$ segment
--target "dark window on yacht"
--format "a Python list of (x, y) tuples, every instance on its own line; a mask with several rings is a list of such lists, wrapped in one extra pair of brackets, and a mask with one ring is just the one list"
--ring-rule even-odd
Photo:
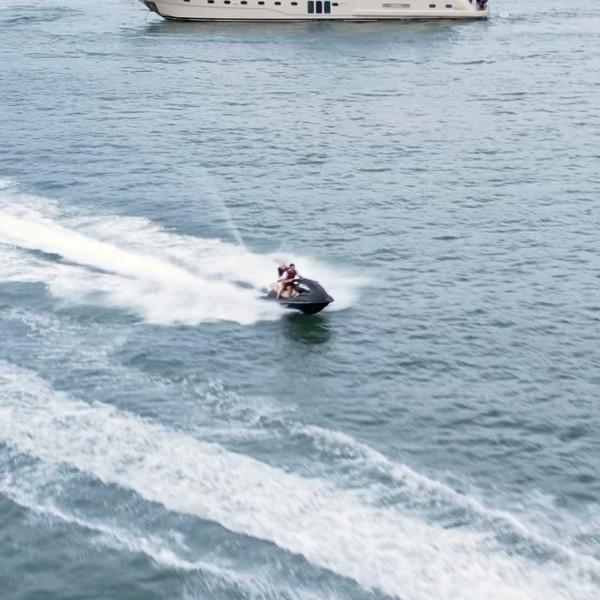
[(429, 8), (436, 8), (436, 4), (429, 4)]
[(331, 3), (329, 0), (325, 0), (324, 3), (324, 13), (329, 14), (331, 11)]
[(339, 3), (335, 2), (334, 3), (333, 1), (332, 6), (335, 7), (339, 6)]
[(318, 14), (322, 14), (322, 0), (316, 0), (316, 13)]
[(224, 4), (228, 5), (229, 4), (232, 2), (229, 0), (224, 0)]
[(241, 0), (240, 4), (243, 5), (247, 5), (247, 0)]
[(446, 3), (445, 8), (450, 9), (454, 6), (451, 4), (447, 4)]
[(274, 3), (276, 6), (280, 6), (281, 4), (282, 3), (278, 1)]
[(207, 3), (210, 4), (214, 4), (214, 0), (207, 0)]
[(264, 1), (260, 1), (259, 0), (258, 5), (264, 5), (265, 3)]
[(292, 7), (293, 6), (297, 6), (298, 4), (298, 2), (291, 2)]
[(309, 14), (313, 14), (314, 12), (314, 0), (308, 0), (308, 5), (307, 9)]

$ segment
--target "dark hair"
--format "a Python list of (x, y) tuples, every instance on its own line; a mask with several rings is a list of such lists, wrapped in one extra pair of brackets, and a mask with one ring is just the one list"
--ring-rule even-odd
[(295, 264), (294, 263), (290, 263), (289, 266), (290, 267), (295, 267)]

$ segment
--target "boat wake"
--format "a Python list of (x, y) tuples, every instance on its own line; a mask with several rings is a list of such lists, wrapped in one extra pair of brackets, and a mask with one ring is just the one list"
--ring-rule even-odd
[[(276, 581), (277, 574), (255, 568), (250, 572), (239, 565), (234, 568), (212, 555), (207, 561), (185, 557), (191, 552), (177, 531), (168, 531), (161, 534), (148, 534), (128, 524), (115, 524), (102, 519), (79, 515), (76, 511), (58, 505), (47, 490), (41, 491), (48, 482), (48, 477), (53, 477), (53, 483), (68, 484), (63, 473), (57, 469), (51, 470), (39, 463), (20, 468), (17, 472), (4, 470), (0, 464), (0, 493), (14, 503), (43, 519), (49, 519), (81, 529), (92, 535), (89, 543), (100, 547), (144, 556), (162, 568), (188, 573), (200, 573), (203, 579), (203, 587), (210, 589), (212, 593), (222, 589), (228, 592), (235, 591), (237, 596), (254, 600), (316, 600), (322, 597), (314, 592), (297, 587), (293, 589), (283, 581)], [(19, 463), (18, 456), (12, 455), (11, 469)]]
[(89, 404), (58, 391), (34, 373), (4, 362), (0, 363), (0, 440), (13, 451), (52, 465), (63, 465), (110, 486), (117, 486), (144, 500), (164, 507), (168, 511), (215, 523), (232, 532), (268, 542), (289, 554), (301, 556), (312, 565), (351, 580), (366, 590), (376, 590), (391, 597), (415, 600), (488, 598), (492, 600), (589, 599), (596, 597), (600, 586), (598, 561), (588, 556), (547, 554), (542, 558), (503, 546), (489, 531), (440, 525), (391, 503), (382, 503), (373, 486), (355, 490), (341, 487), (331, 480), (298, 475), (224, 448), (219, 444), (203, 442), (193, 436), (101, 403)]
[[(97, 304), (131, 311), (149, 323), (166, 325), (178, 323), (192, 325), (208, 321), (230, 321), (245, 325), (280, 318), (284, 311), (262, 299), (264, 285), (274, 279), (275, 255), (254, 253), (242, 246), (221, 241), (171, 233), (142, 218), (107, 216), (85, 217), (65, 217), (52, 202), (8, 193), (5, 186), (4, 198), (0, 203), (0, 243), (4, 246), (0, 260), (0, 281), (43, 282), (54, 296), (73, 303)], [(359, 278), (349, 277), (309, 258), (297, 257), (296, 261), (307, 271), (325, 281), (332, 279), (331, 289), (337, 300), (336, 309), (350, 307), (362, 282)]]

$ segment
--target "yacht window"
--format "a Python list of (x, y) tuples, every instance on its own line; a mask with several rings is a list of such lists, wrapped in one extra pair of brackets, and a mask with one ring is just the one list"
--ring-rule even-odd
[(224, 4), (228, 4), (227, 5), (231, 3), (231, 1), (229, 0), (224, 0)]
[(331, 4), (330, 0), (325, 0), (324, 3), (324, 12), (325, 14), (329, 14), (331, 11)]
[(332, 6), (335, 7), (339, 6), (339, 3), (335, 2), (334, 3), (333, 1)]
[(297, 6), (298, 4), (298, 2), (291, 2), (292, 7), (293, 6)]
[(259, 0), (258, 5), (264, 5), (265, 3), (264, 1), (260, 1)]
[(322, 0), (316, 0), (316, 13), (318, 14), (322, 14)]
[(429, 8), (436, 8), (436, 4), (429, 4)]
[(247, 5), (247, 0), (241, 0), (240, 3), (242, 5)]
[(447, 4), (446, 3), (445, 8), (450, 9), (454, 6), (451, 4)]
[(314, 12), (314, 0), (308, 0), (308, 5), (307, 9), (309, 14), (313, 14)]
[(277, 1), (274, 3), (276, 6), (280, 6), (281, 4), (281, 2)]

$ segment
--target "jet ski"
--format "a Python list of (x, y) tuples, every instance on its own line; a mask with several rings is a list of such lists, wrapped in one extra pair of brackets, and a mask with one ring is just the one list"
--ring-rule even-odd
[(268, 293), (266, 298), (277, 302), (286, 308), (298, 310), (305, 314), (313, 315), (319, 312), (334, 301), (319, 283), (313, 280), (307, 279), (299, 276), (293, 283), (294, 295), (290, 297), (276, 299), (276, 291), (272, 289)]

